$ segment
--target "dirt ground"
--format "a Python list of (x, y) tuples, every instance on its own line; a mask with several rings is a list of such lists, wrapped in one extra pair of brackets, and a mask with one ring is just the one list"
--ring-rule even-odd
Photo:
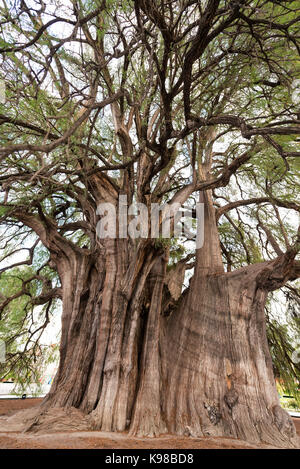
[[(0, 433), (0, 449), (257, 449), (267, 449), (272, 447), (265, 445), (256, 446), (236, 439), (203, 437), (204, 438), (178, 437), (171, 435), (167, 435), (157, 438), (129, 438), (126, 433), (86, 432), (79, 432), (75, 432), (48, 434), (26, 434), (18, 432), (4, 433)], [(20, 410), (30, 408), (38, 405), (42, 399), (12, 399), (8, 400), (0, 399), (0, 415), (4, 416), (11, 415)], [(300, 436), (300, 419), (293, 419), (299, 436)]]

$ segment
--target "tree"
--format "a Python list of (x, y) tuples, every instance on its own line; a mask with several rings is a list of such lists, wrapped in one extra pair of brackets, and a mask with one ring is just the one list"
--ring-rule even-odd
[[(9, 226), (9, 237), (4, 242), (7, 256), (24, 247), (30, 251), (25, 263), (32, 266), (36, 250), (42, 246), (49, 255), (35, 270), (40, 289), (31, 301), (46, 305), (58, 297), (63, 306), (59, 369), (49, 394), (42, 403), (43, 412), (52, 407), (77, 407), (90, 415), (95, 429), (153, 436), (167, 431), (178, 434), (228, 436), (283, 446), (296, 444), (296, 432), (290, 417), (279, 405), (267, 340), (265, 306), (270, 292), (289, 286), (300, 276), (299, 231), (295, 216), (299, 212), (298, 183), (299, 170), (297, 145), (300, 126), (297, 86), (299, 75), (299, 3), (291, 1), (165, 1), (59, 1), (31, 4), (24, 1), (8, 6), (3, 2), (1, 27), (2, 77), (6, 85), (6, 103), (1, 106), (0, 180), (2, 185), (2, 234)], [(120, 219), (120, 202), (126, 195), (128, 203), (143, 203), (150, 213), (151, 204), (176, 203), (194, 210), (197, 202), (204, 204), (204, 245), (196, 250), (192, 240), (179, 237), (169, 240), (147, 236), (134, 239), (129, 236), (100, 239), (96, 229), (101, 217), (97, 207), (106, 202), (113, 205)], [(189, 286), (185, 285), (188, 271), (193, 273)]]

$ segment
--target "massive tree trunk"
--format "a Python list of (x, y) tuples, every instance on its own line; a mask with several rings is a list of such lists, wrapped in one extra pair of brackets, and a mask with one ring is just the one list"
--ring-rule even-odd
[(289, 415), (281, 409), (275, 385), (265, 328), (264, 308), (268, 292), (260, 281), (262, 266), (258, 264), (229, 273), (224, 272), (219, 245), (216, 223), (210, 193), (204, 193), (201, 199), (205, 204), (205, 245), (197, 251), (194, 276), (179, 302), (174, 301), (167, 315), (163, 308), (166, 285), (167, 254), (146, 240), (136, 248), (126, 240), (106, 240), (100, 257), (93, 259), (84, 255), (62, 261), (60, 267), (63, 295), (62, 334), (59, 369), (52, 387), (42, 406), (45, 411), (51, 407), (77, 407), (90, 414), (93, 428), (108, 431), (120, 431), (129, 430), (131, 434), (153, 436), (166, 432), (195, 436), (223, 436), (240, 438), (252, 442), (264, 442), (281, 446), (293, 446), (297, 440), (295, 429)]

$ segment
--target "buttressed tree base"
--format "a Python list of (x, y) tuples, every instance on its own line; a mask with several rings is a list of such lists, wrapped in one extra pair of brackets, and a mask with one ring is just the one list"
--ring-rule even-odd
[[(165, 433), (193, 436), (223, 436), (283, 447), (297, 446), (296, 432), (289, 414), (280, 407), (267, 336), (266, 307), (274, 290), (286, 288), (297, 302), (297, 280), (300, 275), (299, 250), (299, 162), (300, 106), (297, 90), (300, 69), (299, 2), (287, 1), (180, 1), (128, 0), (49, 2), (23, 2), (1, 7), (1, 77), (5, 85), (5, 100), (0, 106), (1, 243), (5, 260), (14, 260), (2, 269), (2, 278), (15, 278), (14, 289), (1, 295), (2, 320), (6, 322), (21, 303), (18, 320), (27, 325), (34, 307), (42, 305), (39, 327), (30, 326), (23, 354), (8, 349), (6, 369), (38, 356), (38, 337), (49, 322), (58, 303), (62, 304), (62, 318), (59, 367), (50, 391), (39, 408), (41, 415), (53, 408), (74, 407), (89, 415), (94, 429), (106, 431), (129, 431), (130, 435), (155, 436)], [(151, 204), (177, 203), (193, 211), (197, 203), (204, 204), (203, 246), (196, 249), (192, 236), (166, 239), (161, 236), (99, 238), (96, 227), (101, 220), (97, 207), (103, 203), (114, 205), (118, 217), (119, 198), (126, 195), (129, 203), (143, 203), (150, 212)], [(29, 254), (16, 262), (12, 254), (23, 248)], [(292, 367), (299, 377), (299, 364)]]

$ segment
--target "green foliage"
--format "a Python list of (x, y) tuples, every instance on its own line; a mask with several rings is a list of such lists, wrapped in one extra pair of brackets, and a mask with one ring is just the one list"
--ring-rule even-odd
[[(300, 365), (294, 357), (294, 352), (298, 350), (299, 346), (300, 326), (300, 318), (292, 313), (289, 305), (287, 313), (284, 323), (282, 318), (276, 318), (268, 315), (267, 328), (267, 335), (272, 358), (274, 371), (279, 390), (281, 396), (286, 395), (290, 396), (294, 399), (282, 399), (282, 405), (287, 408), (300, 408)], [(269, 301), (268, 311), (272, 311), (272, 303)]]

